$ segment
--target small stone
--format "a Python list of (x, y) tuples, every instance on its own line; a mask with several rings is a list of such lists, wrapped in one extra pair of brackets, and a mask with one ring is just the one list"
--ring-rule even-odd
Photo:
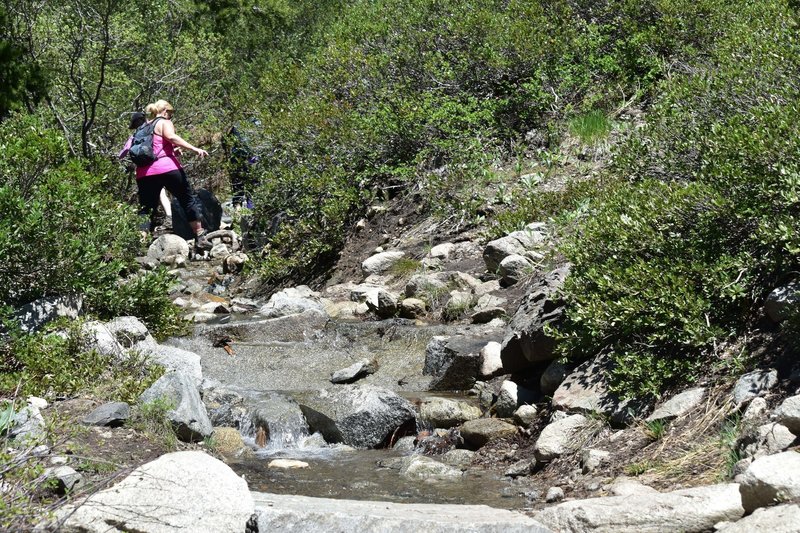
[(559, 487), (552, 487), (548, 489), (546, 494), (545, 499), (547, 503), (552, 503), (557, 502), (563, 500), (564, 496), (564, 491)]
[(282, 459), (274, 459), (268, 464), (268, 468), (283, 469), (304, 469), (309, 467), (309, 464), (303, 461), (296, 460)]

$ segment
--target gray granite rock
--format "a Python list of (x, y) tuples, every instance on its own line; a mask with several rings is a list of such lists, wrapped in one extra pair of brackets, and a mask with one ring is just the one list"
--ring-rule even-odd
[(193, 378), (179, 371), (173, 371), (165, 374), (160, 378), (140, 396), (140, 403), (151, 403), (159, 399), (171, 407), (167, 414), (178, 437), (185, 442), (196, 442), (210, 436), (213, 432), (213, 428), (205, 407), (198, 392), (197, 386)]
[(116, 427), (123, 425), (125, 421), (130, 418), (130, 406), (124, 402), (109, 402), (99, 406), (86, 416), (81, 423), (85, 425)]
[(751, 512), (758, 508), (795, 499), (800, 497), (800, 453), (792, 451), (787, 451), (778, 454), (761, 457), (755, 460), (740, 478), (740, 491), (743, 505), (746, 512)]
[(777, 371), (774, 369), (764, 369), (748, 373), (742, 376), (737, 382), (733, 391), (733, 400), (736, 405), (741, 405), (757, 397), (764, 395), (777, 384)]

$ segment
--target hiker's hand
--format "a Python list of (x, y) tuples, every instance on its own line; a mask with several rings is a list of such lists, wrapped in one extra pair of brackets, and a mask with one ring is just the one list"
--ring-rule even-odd
[(208, 156), (208, 152), (206, 150), (198, 148), (198, 149), (195, 150), (196, 153), (201, 159), (207, 156)]

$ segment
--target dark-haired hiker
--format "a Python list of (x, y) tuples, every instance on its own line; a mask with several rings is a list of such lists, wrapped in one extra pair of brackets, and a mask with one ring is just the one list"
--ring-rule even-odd
[[(194, 152), (201, 158), (208, 156), (207, 151), (192, 145), (178, 135), (171, 120), (174, 110), (170, 103), (162, 99), (146, 106), (147, 124), (154, 123), (153, 153), (157, 155), (157, 160), (148, 165), (136, 167), (137, 185), (140, 204), (148, 214), (152, 214), (157, 208), (161, 191), (165, 188), (176, 198), (184, 211), (195, 236), (195, 249), (199, 251), (210, 249), (211, 245), (202, 226), (200, 204), (192, 188), (176, 154), (175, 147), (180, 147)], [(130, 143), (123, 149), (124, 153), (130, 147)]]
[[(172, 208), (170, 200), (167, 194), (166, 189), (162, 189), (159, 198), (160, 204), (164, 212), (165, 217), (160, 226), (164, 231), (168, 233), (172, 231)], [(142, 126), (146, 121), (145, 113), (140, 112), (132, 112), (128, 129), (135, 130)], [(150, 219), (149, 232), (154, 233), (159, 225), (154, 211)], [(133, 139), (133, 135), (131, 135), (126, 143), (125, 147), (117, 156), (121, 159), (126, 156)]]

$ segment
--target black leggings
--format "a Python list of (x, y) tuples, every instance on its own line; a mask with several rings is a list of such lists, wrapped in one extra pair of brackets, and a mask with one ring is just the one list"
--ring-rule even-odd
[(139, 198), (139, 202), (143, 212), (151, 216), (157, 211), (161, 189), (166, 188), (178, 201), (185, 213), (189, 222), (201, 220), (201, 211), (199, 201), (193, 190), (183, 169), (182, 168), (168, 172), (140, 178), (136, 180)]

